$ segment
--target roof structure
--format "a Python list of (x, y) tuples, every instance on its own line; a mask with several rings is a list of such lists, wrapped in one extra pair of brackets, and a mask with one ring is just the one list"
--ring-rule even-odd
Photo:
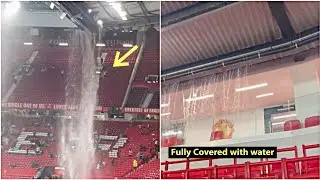
[(236, 2), (229, 4), (222, 2), (205, 2), (191, 2), (187, 3), (171, 2), (162, 2), (162, 6), (161, 52), (162, 74), (178, 71), (204, 63), (215, 61), (231, 56), (278, 45), (282, 43), (290, 42), (298, 38), (304, 37), (311, 34), (319, 31), (319, 2)]

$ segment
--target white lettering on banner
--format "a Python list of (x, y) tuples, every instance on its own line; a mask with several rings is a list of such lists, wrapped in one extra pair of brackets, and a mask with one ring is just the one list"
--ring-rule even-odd
[(66, 109), (71, 110), (77, 110), (78, 108), (78, 106), (74, 105), (68, 105), (68, 108)]
[[(64, 110), (75, 110), (79, 109), (79, 106), (77, 105), (72, 105), (54, 104), (41, 104), (23, 103), (1, 103), (2, 107), (7, 108), (15, 108), (34, 109), (45, 109)], [(140, 113), (155, 114), (159, 114), (161, 110), (157, 109), (141, 108), (125, 108), (123, 109), (122, 109), (124, 113)], [(97, 106), (96, 109), (98, 111), (103, 111), (101, 110), (107, 111), (108, 108), (107, 107)]]
[(53, 109), (62, 110), (66, 110), (67, 109), (67, 105), (54, 105)]
[(98, 111), (102, 111), (103, 110), (102, 106), (97, 106), (96, 110)]
[(48, 42), (50, 42), (50, 44), (58, 45), (60, 43), (66, 43), (70, 44), (70, 40), (66, 39), (52, 39)]
[(159, 109), (155, 109), (141, 108), (124, 108), (124, 112), (127, 113), (158, 113), (156, 114), (160, 113)]
[(127, 40), (106, 40), (105, 44), (106, 42), (106, 45), (118, 45), (129, 44), (133, 44), (133, 41)]
[(30, 103), (23, 103), (23, 108), (32, 108), (32, 104)]
[(39, 108), (41, 109), (45, 109), (45, 104), (39, 104)]

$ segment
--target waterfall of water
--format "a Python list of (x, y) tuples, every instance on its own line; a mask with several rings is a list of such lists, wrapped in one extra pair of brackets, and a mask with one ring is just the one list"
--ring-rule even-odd
[[(161, 109), (163, 114), (167, 114), (166, 116), (162, 116), (161, 119), (162, 126), (171, 129), (171, 122), (183, 122), (185, 127), (184, 132), (185, 134), (192, 133), (187, 131), (192, 131), (204, 121), (211, 120), (213, 127), (219, 120), (227, 120), (233, 124), (238, 119), (244, 118), (239, 113), (247, 108), (247, 104), (248, 94), (247, 92), (236, 92), (235, 89), (238, 88), (248, 86), (248, 82), (247, 78), (248, 74), (248, 68), (247, 66), (227, 70), (223, 72), (214, 74), (210, 76), (195, 79), (181, 83), (176, 83), (162, 87), (162, 103), (167, 105)], [(234, 116), (230, 116), (232, 113)], [(209, 129), (212, 127), (206, 127)], [(206, 135), (209, 139), (209, 135)], [(195, 136), (194, 134), (190, 136)]]
[(71, 53), (70, 52), (68, 75), (66, 89), (66, 103), (69, 104), (79, 103), (79, 109), (75, 112), (68, 112), (72, 115), (72, 119), (65, 119), (62, 125), (60, 133), (60, 150), (61, 156), (59, 160), (60, 165), (64, 166), (66, 171), (64, 177), (74, 179), (85, 178), (89, 178), (90, 171), (93, 165), (94, 152), (93, 131), (93, 117), (96, 105), (96, 101), (98, 85), (98, 76), (95, 75), (95, 68), (94, 51), (92, 47), (92, 38), (84, 32), (80, 31), (76, 31), (73, 38), (72, 37), (73, 49)]

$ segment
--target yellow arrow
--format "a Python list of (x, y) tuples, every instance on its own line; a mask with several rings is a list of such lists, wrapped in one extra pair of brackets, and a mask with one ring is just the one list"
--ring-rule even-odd
[(136, 45), (134, 46), (124, 55), (119, 59), (120, 53), (121, 52), (117, 51), (115, 57), (113, 65), (113, 67), (122, 67), (129, 66), (129, 62), (123, 62), (126, 58), (130, 56), (134, 51), (138, 49), (138, 46)]

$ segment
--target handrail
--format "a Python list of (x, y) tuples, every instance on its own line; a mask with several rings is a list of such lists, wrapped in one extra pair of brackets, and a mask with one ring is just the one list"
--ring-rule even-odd
[(306, 145), (303, 144), (302, 146), (303, 152), (303, 156), (306, 157), (307, 155), (306, 150), (315, 148), (319, 148), (320, 146), (320, 144), (316, 144)]
[[(286, 169), (288, 163), (294, 163), (296, 168), (295, 167), (295, 172), (300, 175), (303, 167), (298, 163), (304, 161), (309, 161), (315, 159), (320, 159), (320, 155), (316, 156), (305, 157), (306, 153), (304, 152), (304, 157), (298, 157), (298, 149), (297, 146), (281, 148), (277, 149), (277, 153), (285, 152), (294, 151), (295, 157), (290, 159), (282, 158), (281, 160), (263, 161), (263, 159), (259, 162), (248, 162), (240, 164), (237, 164), (237, 159), (233, 157), (234, 161), (234, 164), (222, 165), (213, 165), (213, 160), (222, 158), (194, 158), (190, 159), (188, 158), (185, 160), (169, 161), (161, 162), (161, 165), (165, 165), (165, 170), (161, 172), (163, 178), (166, 178), (168, 174), (183, 173), (184, 178), (189, 178), (189, 173), (192, 172), (209, 171), (205, 174), (209, 176), (208, 178), (218, 178), (218, 173), (217, 175), (219, 169), (233, 169), (233, 176), (237, 175), (236, 168), (244, 168), (244, 173), (245, 178), (251, 178), (251, 173), (250, 175), (251, 170), (250, 168), (254, 166), (261, 166), (263, 167), (262, 171), (268, 174), (268, 170), (270, 165), (275, 164), (280, 164), (281, 169), (281, 178), (288, 178), (288, 171), (284, 169)], [(190, 162), (198, 162), (201, 161), (209, 161), (208, 167), (202, 168), (198, 168), (194, 169), (190, 168)], [(184, 169), (171, 171), (168, 166), (171, 164), (181, 164), (186, 162), (186, 166)], [(316, 148), (320, 147), (320, 144), (314, 144), (310, 145), (302, 145), (303, 152), (307, 150), (306, 149)], [(309, 168), (305, 164), (305, 169)]]
[[(193, 172), (208, 171), (208, 178), (217, 178), (218, 176), (217, 174), (219, 169), (229, 169), (244, 168), (245, 178), (250, 180), (251, 176), (251, 171), (250, 167), (255, 166), (261, 166), (275, 164), (279, 164), (281, 165), (280, 170), (281, 168), (281, 178), (285, 179), (289, 178), (287, 163), (295, 163), (314, 160), (318, 160), (320, 158), (320, 154), (315, 156), (303, 157), (287, 159), (288, 158), (282, 158), (281, 160), (277, 160), (264, 162), (247, 162), (243, 164), (229, 165), (222, 165), (220, 166), (216, 165), (212, 167), (200, 168), (194, 169), (172, 170), (174, 171), (162, 171), (161, 173), (163, 178), (165, 179), (168, 174), (185, 173), (181, 175), (185, 178), (189, 178), (189, 172)], [(301, 172), (302, 168), (303, 167), (299, 166), (299, 172)], [(212, 171), (214, 171), (213, 176), (212, 175)], [(300, 175), (300, 173), (297, 173), (297, 175)]]

